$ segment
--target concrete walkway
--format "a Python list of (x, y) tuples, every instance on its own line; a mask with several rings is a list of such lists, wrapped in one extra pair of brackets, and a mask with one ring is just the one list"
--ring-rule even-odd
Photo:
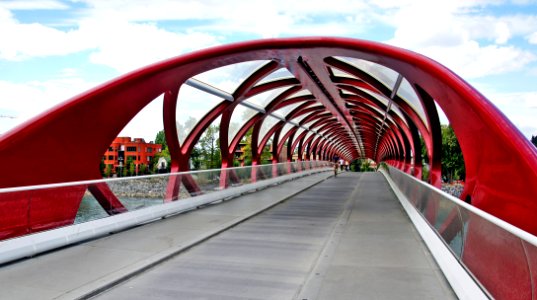
[(106, 288), (193, 246), (259, 213), (328, 178), (333, 173), (326, 172), (301, 178), (254, 193), (248, 194), (222, 203), (169, 218), (95, 240), (31, 258), (0, 267), (0, 299), (75, 299), (89, 296)]
[(101, 299), (450, 299), (455, 297), (452, 291), (381, 174), (377, 173), (345, 173), (336, 178), (332, 178), (255, 217), (200, 244), (98, 296)]

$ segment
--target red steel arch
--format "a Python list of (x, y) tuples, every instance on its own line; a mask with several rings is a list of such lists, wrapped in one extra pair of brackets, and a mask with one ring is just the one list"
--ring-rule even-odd
[[(250, 41), (197, 51), (151, 65), (125, 75), (79, 95), (14, 129), (0, 137), (0, 155), (3, 165), (11, 174), (0, 179), (0, 187), (8, 187), (101, 178), (99, 164), (102, 154), (127, 123), (150, 102), (163, 95), (163, 125), (172, 158), (172, 171), (187, 171), (190, 153), (208, 126), (220, 117), (222, 160), (224, 168), (233, 165), (233, 153), (248, 130), (252, 129), (252, 164), (259, 164), (262, 150), (273, 136), (274, 162), (278, 161), (287, 141), (287, 159), (297, 149), (297, 160), (328, 159), (336, 155), (348, 161), (368, 157), (378, 162), (385, 161), (420, 178), (422, 167), (419, 139), (423, 138), (428, 152), (431, 171), (431, 184), (438, 186), (440, 182), (441, 135), (436, 103), (444, 111), (458, 138), (465, 159), (467, 183), (462, 198), (471, 197), (472, 204), (529, 232), (537, 235), (537, 152), (531, 144), (499, 110), (477, 91), (450, 70), (430, 59), (410, 51), (369, 41), (328, 37), (308, 37)], [(86, 190), (82, 188), (66, 188), (62, 194), (33, 193), (31, 206), (14, 196), (0, 196), (0, 237), (4, 238), (72, 223), (82, 195)], [(264, 61), (259, 67), (242, 81), (234, 91), (226, 91), (229, 99), (223, 99), (200, 119), (181, 144), (176, 132), (176, 111), (181, 109), (180, 89), (196, 75), (222, 67), (253, 61)], [(126, 210), (105, 185), (87, 187), (110, 213), (119, 213)], [(229, 127), (235, 107), (246, 104), (257, 111), (252, 117), (242, 122), (236, 135), (228, 140)], [(176, 201), (181, 181), (190, 193), (198, 193), (199, 189), (191, 178), (185, 176), (169, 183), (167, 200)], [(289, 87), (272, 98), (262, 107), (253, 106), (249, 101), (253, 97), (283, 87)], [(68, 160), (76, 162), (55, 168), (66, 152), (70, 153)], [(42, 157), (33, 156), (34, 148), (46, 146)], [(287, 72), (286, 76), (267, 79), (281, 69)], [(74, 143), (65, 142), (72, 136), (83, 137)], [(268, 124), (268, 116), (278, 122)], [(112, 119), (108, 115), (110, 111), (116, 112)], [(284, 116), (278, 112), (290, 109)]]

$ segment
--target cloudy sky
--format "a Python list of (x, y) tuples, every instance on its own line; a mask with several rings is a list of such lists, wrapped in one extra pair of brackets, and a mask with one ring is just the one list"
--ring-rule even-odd
[[(329, 0), (290, 1), (286, 0), (229, 0), (225, 1), (209, 0), (151, 0), (0, 0), (0, 133), (57, 104), (96, 85), (153, 62), (202, 48), (239, 41), (263, 38), (314, 35), (339, 36), (373, 40), (390, 44), (420, 52), (446, 65), (472, 84), (501, 109), (526, 136), (537, 135), (537, 0), (438, 0)], [(133, 131), (124, 133), (152, 139), (154, 129), (145, 132), (139, 127), (131, 126)], [(153, 112), (159, 112), (155, 105)]]

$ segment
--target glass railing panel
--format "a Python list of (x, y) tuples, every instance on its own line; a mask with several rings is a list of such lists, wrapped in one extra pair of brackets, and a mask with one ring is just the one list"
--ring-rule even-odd
[(221, 179), (229, 185), (229, 176), (227, 176), (225, 180), (221, 178), (221, 170), (208, 170), (210, 171), (198, 172), (192, 174), (192, 176), (196, 182), (202, 194), (217, 192), (221, 190), (220, 185), (221, 187)]
[(103, 208), (98, 202), (96, 198), (88, 191), (86, 191), (80, 203), (75, 219), (74, 224), (77, 224), (102, 218), (109, 216)]
[(438, 212), (437, 210), (436, 222), (434, 223), (434, 227), (438, 233), (456, 256), (460, 258), (462, 254), (464, 237), (466, 227), (461, 218), (460, 208), (449, 202), (439, 199)]
[(444, 243), (448, 246), (459, 261), (490, 295), (499, 299), (531, 299), (535, 292), (536, 281), (535, 276), (537, 269), (537, 238), (453, 197), (406, 174), (394, 168), (389, 167), (389, 176), (414, 207), (418, 210)]
[(9, 217), (0, 219), (0, 240), (3, 240), (75, 224), (106, 218), (112, 215), (135, 211), (173, 201), (189, 201), (197, 196), (220, 192), (225, 188), (241, 187), (246, 185), (280, 176), (284, 176), (299, 169), (296, 163), (281, 163), (257, 166), (186, 172), (182, 173), (166, 174), (96, 180), (39, 186), (14, 188), (0, 189), (0, 209), (10, 212)]
[(537, 299), (537, 275), (536, 277), (537, 271), (537, 247), (534, 245), (525, 241), (524, 240), (523, 245), (525, 249), (529, 264), (529, 268), (530, 272), (533, 276), (532, 277), (532, 283), (533, 291), (532, 289), (533, 299)]
[(243, 185), (252, 183), (252, 167), (251, 166), (240, 168), (235, 169), (235, 173), (236, 177), (238, 180), (239, 181), (234, 184), (238, 184)]
[(462, 261), (471, 271), (479, 281), (495, 298), (502, 299), (531, 299), (531, 278), (524, 248), (521, 240), (516, 236), (476, 214), (469, 211), (465, 211), (468, 215), (468, 228), (464, 242)]
[(159, 177), (139, 178), (134, 177), (118, 181), (112, 181), (108, 183), (108, 186), (121, 203), (130, 211), (161, 204), (164, 202), (165, 194), (168, 183), (168, 178), (163, 176)]

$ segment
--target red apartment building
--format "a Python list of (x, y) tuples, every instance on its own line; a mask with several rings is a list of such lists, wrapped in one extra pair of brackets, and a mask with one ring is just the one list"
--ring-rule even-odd
[(152, 141), (147, 144), (143, 138), (136, 138), (132, 139), (129, 137), (116, 137), (108, 149), (104, 154), (104, 161), (105, 167), (111, 164), (111, 170), (112, 174), (117, 174), (119, 170), (127, 165), (127, 162), (131, 161), (135, 166), (136, 173), (140, 172), (140, 168), (143, 164), (148, 168), (155, 154), (162, 151), (162, 144), (154, 144)]

